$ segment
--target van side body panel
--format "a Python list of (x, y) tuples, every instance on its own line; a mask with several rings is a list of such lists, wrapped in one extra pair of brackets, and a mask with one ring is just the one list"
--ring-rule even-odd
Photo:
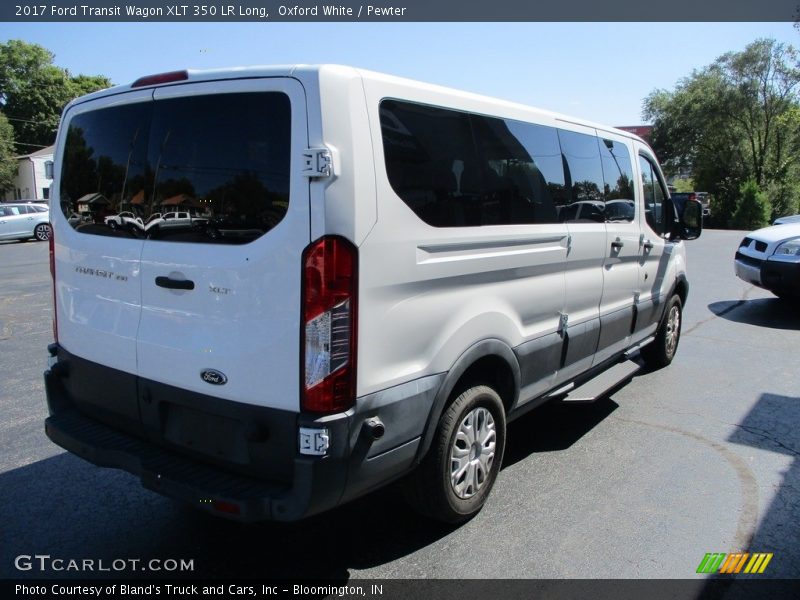
[(325, 147), (330, 151), (333, 163), (331, 177), (310, 180), (311, 239), (315, 240), (325, 235), (341, 235), (359, 247), (377, 220), (376, 198), (370, 129), (361, 74), (356, 70), (348, 67), (328, 66), (321, 69), (302, 67), (293, 70), (293, 75), (302, 82), (308, 101), (309, 148)]
[[(380, 126), (374, 126), (372, 133), (378, 200), (378, 221), (361, 247), (361, 279), (360, 349), (370, 349), (359, 354), (359, 391), (369, 393), (386, 385), (450, 370), (465, 350), (486, 339), (497, 339), (512, 349), (529, 340), (556, 334), (564, 301), (564, 263), (567, 253), (567, 231), (564, 224), (461, 227), (434, 227), (423, 222), (403, 201), (389, 183)], [(394, 79), (371, 75), (364, 84), (371, 123), (380, 124), (380, 102), (387, 98), (521, 120), (529, 115), (511, 106), (498, 112), (478, 96), (451, 93), (433, 86), (412, 87)], [(546, 115), (539, 115), (540, 120), (554, 122)], [(555, 373), (542, 373), (543, 381)]]

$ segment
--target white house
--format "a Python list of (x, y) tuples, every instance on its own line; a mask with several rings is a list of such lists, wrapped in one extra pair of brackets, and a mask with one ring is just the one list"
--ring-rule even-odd
[(5, 193), (4, 200), (19, 200), (30, 199), (49, 200), (50, 186), (53, 180), (53, 162), (54, 146), (49, 146), (30, 154), (17, 157), (18, 165), (17, 175), (14, 182), (14, 188)]

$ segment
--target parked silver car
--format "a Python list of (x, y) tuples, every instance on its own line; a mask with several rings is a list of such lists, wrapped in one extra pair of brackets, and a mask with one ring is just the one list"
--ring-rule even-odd
[(800, 298), (800, 223), (788, 223), (760, 229), (747, 234), (740, 244), (735, 256), (734, 265), (736, 274), (740, 279), (768, 290), (780, 297), (796, 299)]
[(800, 223), (800, 215), (792, 215), (790, 216), (785, 216), (777, 218), (773, 223), (773, 225), (780, 225), (794, 223)]
[(39, 241), (48, 241), (52, 233), (49, 208), (46, 204), (38, 203), (0, 203), (0, 240), (24, 240), (33, 238)]

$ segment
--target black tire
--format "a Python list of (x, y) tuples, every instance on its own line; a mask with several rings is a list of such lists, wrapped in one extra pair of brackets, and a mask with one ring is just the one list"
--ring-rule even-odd
[(39, 223), (34, 227), (33, 237), (38, 241), (49, 241), (52, 234), (52, 226), (48, 223)]
[(682, 319), (682, 303), (680, 298), (676, 293), (670, 299), (667, 305), (661, 322), (657, 331), (655, 340), (642, 349), (641, 355), (646, 365), (652, 369), (658, 369), (668, 366), (672, 361), (677, 350), (680, 339)]
[(774, 295), (781, 300), (788, 303), (795, 303), (800, 302), (800, 294), (783, 290), (771, 290)]
[[(405, 483), (404, 493), (408, 502), (418, 511), (437, 520), (455, 524), (467, 521), (481, 510), (493, 486), (501, 466), (504, 451), (506, 427), (504, 406), (496, 391), (486, 385), (477, 385), (464, 391), (445, 409), (436, 431), (431, 448), (417, 469)], [(483, 431), (470, 440), (465, 431), (476, 429)], [(462, 454), (460, 463), (454, 464), (456, 454)]]

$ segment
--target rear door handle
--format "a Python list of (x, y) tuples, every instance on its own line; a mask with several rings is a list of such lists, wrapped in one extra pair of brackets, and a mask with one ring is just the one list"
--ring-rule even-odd
[(620, 250), (624, 245), (624, 243), (620, 240), (616, 240), (611, 242), (611, 248), (614, 250)]
[(195, 286), (193, 281), (189, 280), (179, 280), (164, 276), (159, 276), (154, 279), (157, 286), (169, 289), (182, 290), (193, 290)]
[(645, 240), (643, 244), (643, 246), (644, 250), (649, 251), (653, 249), (654, 248), (654, 244), (649, 240)]

